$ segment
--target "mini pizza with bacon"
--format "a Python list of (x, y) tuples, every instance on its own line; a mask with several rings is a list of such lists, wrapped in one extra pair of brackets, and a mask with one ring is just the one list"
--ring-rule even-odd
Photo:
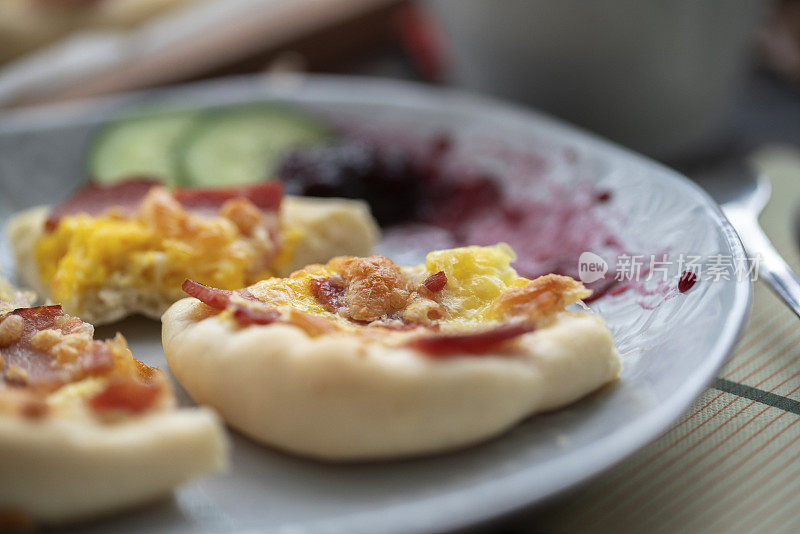
[(35, 208), (17, 216), (10, 222), (8, 232), (15, 254), (19, 277), (45, 298), (61, 304), (65, 311), (95, 324), (109, 323), (136, 312), (157, 319), (172, 302), (182, 297), (181, 284), (186, 277), (220, 288), (235, 289), (269, 276), (283, 276), (309, 263), (325, 261), (338, 254), (369, 254), (378, 232), (365, 203), (352, 200), (283, 197), (280, 182), (271, 182), (248, 187), (225, 189), (167, 189), (149, 180), (134, 180), (107, 186), (89, 184), (59, 206)]
[(563, 407), (618, 378), (622, 366), (608, 328), (599, 316), (585, 310), (566, 310), (592, 293), (572, 278), (551, 274), (531, 280), (520, 277), (510, 265), (516, 256), (503, 244), (492, 247), (468, 247), (430, 252), (424, 265), (402, 268), (385, 257), (336, 257), (324, 265), (312, 264), (284, 278), (271, 277), (240, 290), (223, 290), (187, 280), (182, 287), (192, 297), (176, 302), (163, 316), (162, 344), (172, 373), (198, 403), (213, 406), (231, 426), (264, 443), (300, 455), (339, 461), (403, 457), (455, 449), (495, 436), (532, 414)]
[(217, 471), (226, 464), (226, 439), (218, 417), (208, 408), (178, 409), (171, 385), (162, 372), (135, 359), (122, 335), (103, 341), (95, 340), (93, 326), (65, 313), (59, 305), (28, 307), (31, 295), (18, 292), (4, 282), (0, 284), (0, 530), (13, 518), (22, 518), (31, 523), (49, 524), (88, 518), (147, 502), (169, 494), (175, 486), (202, 473)]

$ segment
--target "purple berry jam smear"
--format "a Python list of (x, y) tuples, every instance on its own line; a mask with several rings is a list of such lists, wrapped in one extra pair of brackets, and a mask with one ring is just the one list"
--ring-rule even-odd
[(580, 165), (580, 156), (573, 151), (545, 156), (505, 145), (494, 139), (458, 140), (444, 133), (420, 139), (403, 132), (348, 132), (332, 145), (297, 150), (286, 157), (278, 172), (289, 194), (362, 199), (368, 202), (387, 239), (399, 250), (430, 250), (470, 245), (493, 245), (499, 242), (506, 242), (519, 254), (514, 266), (522, 276), (533, 278), (550, 272), (579, 278), (578, 259), (582, 252), (591, 251), (605, 257), (611, 267), (604, 277), (586, 285), (595, 292), (589, 300), (616, 295), (637, 287), (635, 282), (619, 282), (615, 279), (614, 266), (617, 256), (629, 252), (609, 224), (609, 206), (613, 199), (612, 191), (596, 189), (585, 180), (567, 185), (548, 178), (552, 157), (562, 157), (561, 164), (570, 169)]
[(341, 141), (336, 144), (295, 151), (289, 154), (279, 167), (278, 174), (286, 184), (287, 193), (319, 197), (335, 197), (363, 199), (368, 202), (375, 217), (382, 227), (405, 221), (414, 214), (421, 198), (419, 173), (413, 162), (404, 153), (382, 149), (367, 143), (355, 141)]

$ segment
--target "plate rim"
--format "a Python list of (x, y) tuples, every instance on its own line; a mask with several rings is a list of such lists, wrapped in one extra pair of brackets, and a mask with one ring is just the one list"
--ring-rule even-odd
[[(494, 520), (552, 498), (593, 478), (616, 465), (654, 440), (678, 419), (713, 379), (735, 346), (744, 329), (752, 303), (753, 284), (748, 280), (738, 280), (732, 286), (733, 302), (716, 342), (702, 363), (666, 401), (651, 409), (635, 424), (618, 429), (598, 441), (589, 460), (575, 456), (577, 451), (563, 457), (562, 462), (573, 461), (566, 475), (547, 492), (531, 491), (532, 485), (525, 482), (525, 470), (475, 486), (367, 511), (351, 513), (296, 525), (315, 530), (337, 531), (343, 528), (387, 532), (437, 532), (473, 526)], [(517, 117), (526, 123), (535, 122), (555, 132), (560, 139), (573, 138), (595, 151), (613, 154), (615, 160), (626, 159), (639, 168), (656, 168), (672, 187), (691, 197), (706, 209), (711, 220), (722, 233), (725, 243), (736, 258), (745, 258), (745, 252), (739, 237), (717, 204), (700, 187), (685, 176), (662, 164), (583, 129), (524, 106), (454, 88), (433, 86), (411, 81), (358, 76), (312, 74), (300, 76), (289, 74), (261, 74), (231, 77), (16, 110), (0, 111), (0, 135), (11, 135), (67, 125), (94, 122), (113, 111), (120, 111), (144, 98), (168, 98), (189, 95), (194, 108), (200, 104), (190, 96), (219, 93), (227, 87), (254, 89), (264, 98), (278, 98), (297, 84), (338, 87), (338, 95), (346, 87), (357, 87), (353, 101), (376, 102), (374, 94), (385, 99), (393, 93), (423, 101), (439, 102), (449, 108), (468, 106), (473, 115), (485, 117), (487, 112)], [(455, 511), (450, 500), (471, 503)], [(243, 99), (253, 98), (254, 94), (243, 94)], [(373, 98), (361, 98), (364, 92)]]

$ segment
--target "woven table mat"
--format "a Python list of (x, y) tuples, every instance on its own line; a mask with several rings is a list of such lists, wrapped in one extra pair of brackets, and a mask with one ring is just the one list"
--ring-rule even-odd
[[(527, 521), (523, 531), (538, 532), (800, 532), (800, 343), (800, 320), (760, 281), (755, 283), (753, 308), (745, 331), (718, 377), (686, 413), (659, 439), (616, 467), (575, 492), (564, 496)], [(800, 154), (790, 149), (772, 148), (758, 152), (752, 159), (772, 182), (772, 198), (761, 218), (762, 226), (789, 264), (800, 273), (795, 211), (800, 205)]]

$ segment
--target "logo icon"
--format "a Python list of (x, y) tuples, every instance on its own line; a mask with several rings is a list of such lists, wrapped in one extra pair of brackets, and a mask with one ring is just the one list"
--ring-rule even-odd
[(608, 270), (608, 264), (601, 256), (589, 251), (585, 251), (580, 255), (578, 269), (579, 277), (581, 281), (588, 284), (594, 282), (603, 278)]

